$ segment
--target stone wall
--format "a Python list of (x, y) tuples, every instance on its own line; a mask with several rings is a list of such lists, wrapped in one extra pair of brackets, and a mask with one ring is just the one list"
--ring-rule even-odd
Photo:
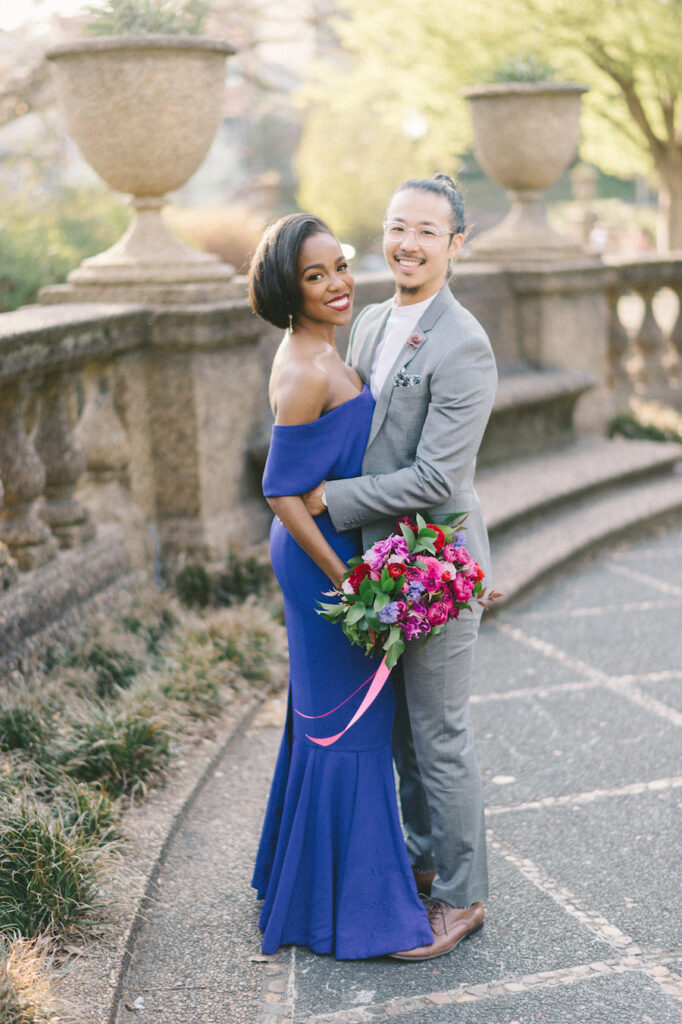
[[(260, 473), (272, 423), (267, 401), (267, 377), (279, 334), (252, 316), (244, 297), (219, 303), (155, 308), (114, 304), (67, 304), (29, 307), (0, 316), (0, 661), (32, 634), (85, 599), (134, 572), (155, 566), (170, 573), (182, 558), (221, 560), (230, 546), (263, 539), (271, 517), (260, 491)], [(602, 431), (610, 414), (625, 407), (631, 393), (679, 404), (680, 382), (682, 258), (639, 262), (501, 269), (483, 264), (460, 265), (452, 283), (454, 293), (483, 323), (492, 339), (501, 373), (499, 397), (482, 452), (483, 460), (504, 459), (570, 440), (574, 427)], [(356, 310), (392, 295), (392, 279), (387, 273), (358, 277)], [(677, 298), (676, 318), (665, 326), (656, 318), (656, 295), (663, 288)], [(620, 318), (623, 298), (635, 295), (642, 308), (641, 322)], [(348, 331), (339, 333), (339, 349), (344, 351)]]

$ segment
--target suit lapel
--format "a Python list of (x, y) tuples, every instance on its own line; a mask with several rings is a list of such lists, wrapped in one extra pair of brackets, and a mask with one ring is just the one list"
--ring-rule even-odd
[(391, 305), (389, 302), (388, 307), (385, 311), (381, 311), (378, 329), (374, 330), (370, 329), (367, 336), (360, 348), (354, 363), (355, 368), (365, 382), (369, 385), (371, 370), (374, 356), (376, 349), (382, 338), (390, 313)]
[[(399, 352), (391, 368), (376, 402), (367, 447), (371, 444), (383, 424), (388, 408), (392, 391), (395, 375), (403, 367), (407, 367), (416, 354), (428, 343), (431, 332), (447, 307), (453, 299), (447, 281), (425, 311), (418, 322), (416, 330), (423, 335), (424, 339), (417, 348), (412, 348), (405, 342)], [(381, 336), (388, 318), (388, 314), (383, 322)]]

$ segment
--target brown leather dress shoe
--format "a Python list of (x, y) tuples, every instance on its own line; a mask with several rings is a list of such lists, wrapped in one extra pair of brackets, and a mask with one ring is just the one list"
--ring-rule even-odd
[(419, 961), (434, 958), (448, 953), (462, 940), (472, 935), (481, 929), (484, 923), (484, 909), (482, 901), (477, 902), (467, 909), (455, 908), (441, 900), (427, 898), (423, 900), (426, 907), (434, 939), (431, 944), (389, 955), (400, 960)]
[(421, 871), (412, 866), (413, 873), (415, 880), (418, 894), (430, 897), (432, 885), (437, 873), (435, 869), (430, 871)]

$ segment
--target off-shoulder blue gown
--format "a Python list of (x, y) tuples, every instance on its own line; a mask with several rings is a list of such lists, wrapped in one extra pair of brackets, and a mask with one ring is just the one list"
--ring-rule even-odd
[[(296, 714), (324, 715), (360, 687), (379, 665), (349, 643), (341, 628), (316, 614), (317, 603), (331, 583), (276, 518), (271, 528), (271, 558), (284, 598), (290, 662), (289, 708), (266, 813), (252, 884), (264, 902), (260, 918), (263, 952), (272, 953), (281, 945), (295, 944), (342, 959), (358, 959), (382, 955), (430, 943), (433, 938), (424, 908), (417, 895), (398, 815), (391, 750), (394, 697), (390, 681), (363, 717), (331, 747), (320, 747), (305, 736), (333, 736), (347, 724), (367, 691), (365, 687), (334, 713), (312, 721)], [(359, 476), (375, 403), (367, 386), (355, 397), (307, 424), (274, 426), (263, 482), (265, 496), (302, 494), (323, 480)], [(360, 531), (336, 532), (327, 512), (315, 519), (326, 538), (344, 561), (362, 552)]]

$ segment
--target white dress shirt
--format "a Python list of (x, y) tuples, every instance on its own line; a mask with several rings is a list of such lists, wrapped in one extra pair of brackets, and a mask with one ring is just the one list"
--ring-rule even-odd
[(370, 390), (376, 401), (399, 352), (409, 336), (416, 328), (419, 320), (436, 295), (420, 302), (407, 305), (398, 305), (394, 302), (384, 332), (383, 337), (375, 352), (370, 375)]

